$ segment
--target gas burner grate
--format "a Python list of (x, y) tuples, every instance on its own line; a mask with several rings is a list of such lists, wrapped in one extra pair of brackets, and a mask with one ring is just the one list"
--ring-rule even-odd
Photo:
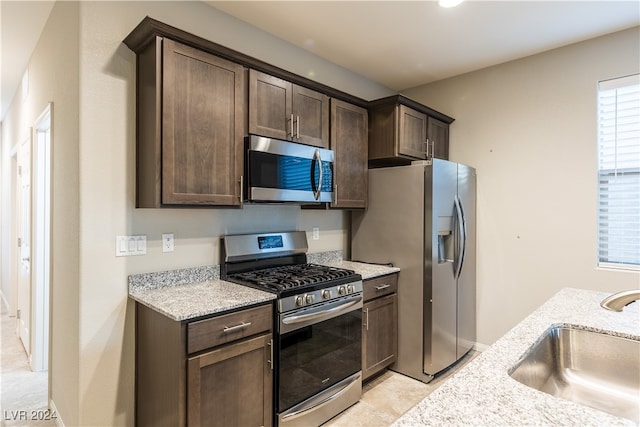
[(351, 270), (338, 268), (314, 264), (298, 264), (268, 268), (241, 273), (237, 273), (231, 276), (234, 279), (261, 286), (278, 291), (284, 291), (300, 287), (311, 286), (320, 283), (336, 279), (350, 276), (356, 274)]

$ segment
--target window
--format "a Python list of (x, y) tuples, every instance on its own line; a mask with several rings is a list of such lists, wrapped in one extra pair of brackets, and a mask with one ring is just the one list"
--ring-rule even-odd
[(598, 256), (598, 266), (623, 268), (640, 270), (640, 74), (621, 78), (599, 82), (598, 87)]

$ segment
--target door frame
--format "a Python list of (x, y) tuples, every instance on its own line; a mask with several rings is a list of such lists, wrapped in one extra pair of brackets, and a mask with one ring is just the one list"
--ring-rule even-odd
[(31, 369), (35, 371), (48, 371), (49, 359), (50, 305), (51, 239), (51, 158), (53, 105), (49, 102), (44, 110), (36, 120), (32, 129), (32, 195), (32, 310), (32, 352), (30, 358)]

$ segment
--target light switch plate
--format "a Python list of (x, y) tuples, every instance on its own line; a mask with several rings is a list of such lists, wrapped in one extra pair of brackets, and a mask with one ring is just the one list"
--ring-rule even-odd
[(116, 244), (115, 253), (116, 257), (128, 256), (137, 255), (146, 255), (146, 235), (137, 235), (135, 236), (116, 236)]

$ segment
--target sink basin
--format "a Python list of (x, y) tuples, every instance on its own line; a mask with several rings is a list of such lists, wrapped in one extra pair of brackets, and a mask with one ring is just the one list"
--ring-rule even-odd
[(551, 326), (509, 371), (510, 376), (521, 383), (540, 391), (622, 417), (640, 423), (640, 340), (636, 340), (563, 326)]

